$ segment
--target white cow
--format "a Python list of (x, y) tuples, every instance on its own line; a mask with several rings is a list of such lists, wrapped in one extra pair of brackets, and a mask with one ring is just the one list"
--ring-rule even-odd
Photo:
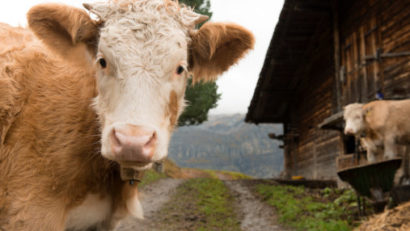
[(357, 137), (362, 137), (363, 144), (367, 151), (367, 160), (372, 163), (376, 161), (376, 153), (382, 149), (384, 149), (384, 159), (390, 159), (396, 157), (398, 150), (398, 145), (406, 145), (410, 143), (410, 100), (383, 100), (379, 101), (375, 101), (365, 104), (353, 103), (344, 107), (344, 118), (346, 122), (344, 133), (347, 134), (354, 135)]

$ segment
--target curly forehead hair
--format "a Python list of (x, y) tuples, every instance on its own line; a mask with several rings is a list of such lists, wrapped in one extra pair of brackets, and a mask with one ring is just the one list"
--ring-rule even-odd
[(116, 18), (120, 15), (122, 17), (130, 12), (136, 12), (140, 15), (146, 15), (147, 13), (153, 16), (163, 15), (160, 17), (166, 17), (168, 16), (173, 18), (181, 24), (181, 25), (189, 27), (193, 29), (196, 24), (201, 22), (207, 19), (202, 18), (206, 16), (201, 16), (195, 13), (192, 8), (183, 4), (180, 5), (177, 0), (109, 0), (106, 2), (99, 2), (95, 4), (85, 4), (86, 8), (98, 16), (101, 21), (104, 22), (109, 19)]
[[(143, 2), (147, 2), (148, 1), (140, 0), (109, 0), (110, 3), (114, 3), (119, 5), (122, 7), (127, 7), (131, 4), (139, 3)], [(164, 4), (160, 5), (168, 9), (168, 8), (179, 9), (177, 10), (181, 9), (181, 7), (180, 5), (178, 0), (162, 0)], [(182, 6), (183, 7), (185, 7), (184, 3)]]
[(363, 104), (357, 103), (352, 103), (354, 104), (350, 104), (344, 107), (344, 117), (347, 118), (351, 117), (355, 115), (362, 114), (363, 110)]

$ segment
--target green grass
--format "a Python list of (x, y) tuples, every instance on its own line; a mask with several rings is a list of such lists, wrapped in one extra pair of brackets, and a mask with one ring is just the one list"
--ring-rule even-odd
[(252, 177), (239, 172), (228, 171), (224, 170), (219, 170), (218, 172), (228, 175), (229, 175), (233, 178), (232, 179), (236, 180), (243, 179), (252, 179)]
[(240, 224), (236, 216), (235, 210), (232, 203), (233, 199), (225, 185), (221, 180), (208, 178), (195, 178), (188, 180), (177, 188), (175, 193), (169, 201), (162, 208), (157, 215), (162, 222), (160, 230), (184, 230), (207, 231), (240, 231)]
[(305, 192), (305, 188), (301, 187), (278, 185), (270, 185), (260, 184), (256, 186), (256, 190), (264, 199), (269, 204), (276, 208), (278, 213), (280, 222), (298, 230), (309, 231), (347, 231), (352, 229), (352, 211), (348, 209), (344, 209), (355, 205), (355, 195), (353, 191), (347, 190), (343, 192), (339, 190), (327, 188), (321, 191), (319, 195), (314, 196)]
[(218, 170), (206, 169), (201, 170), (203, 171), (209, 175), (211, 179), (212, 178), (215, 179), (219, 179), (218, 174), (222, 174), (228, 176), (233, 180), (246, 179), (252, 179), (252, 177), (251, 177), (239, 172), (236, 172), (224, 170)]
[(202, 169), (200, 170), (208, 174), (210, 178), (215, 179), (219, 179), (217, 173), (216, 175), (216, 171), (214, 170), (206, 169)]
[(210, 230), (240, 230), (232, 204), (232, 199), (230, 195), (228, 190), (221, 180), (214, 179), (210, 179), (200, 178), (198, 179), (192, 179), (187, 182), (184, 186), (186, 190), (190, 191), (196, 195), (196, 206), (199, 212), (203, 214), (206, 217), (207, 221), (206, 223), (201, 225), (197, 230), (201, 231)]
[(154, 182), (160, 180), (158, 179), (166, 178), (167, 176), (167, 175), (163, 173), (159, 173), (152, 169), (145, 171), (144, 175), (141, 181), (138, 186), (142, 188), (143, 187), (149, 184), (154, 183)]

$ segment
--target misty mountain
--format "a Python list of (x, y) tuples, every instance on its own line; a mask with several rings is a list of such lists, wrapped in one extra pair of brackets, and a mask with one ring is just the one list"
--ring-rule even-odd
[(169, 158), (176, 162), (179, 166), (184, 167), (221, 170), (238, 171), (254, 177), (266, 178), (276, 176), (279, 174), (283, 167), (283, 150), (279, 149), (280, 141), (268, 139), (268, 133), (282, 134), (282, 129), (280, 125), (260, 125), (248, 124), (244, 122), (244, 115), (238, 114), (234, 115), (225, 115), (211, 116), (208, 121), (198, 126), (194, 126), (180, 127), (175, 131), (171, 140), (169, 152)]

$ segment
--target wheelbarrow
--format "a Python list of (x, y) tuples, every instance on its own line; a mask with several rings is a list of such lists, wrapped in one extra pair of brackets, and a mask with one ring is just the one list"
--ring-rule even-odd
[(364, 196), (374, 201), (375, 201), (374, 205), (376, 212), (383, 210), (387, 202), (384, 198), (384, 194), (391, 191), (393, 187), (394, 183), (394, 178), (397, 171), (400, 167), (402, 162), (402, 158), (395, 158), (393, 159), (380, 161), (375, 163), (366, 164), (362, 164), (357, 166), (346, 168), (341, 170), (337, 173), (340, 178), (344, 181), (348, 182), (356, 191), (360, 195)]

